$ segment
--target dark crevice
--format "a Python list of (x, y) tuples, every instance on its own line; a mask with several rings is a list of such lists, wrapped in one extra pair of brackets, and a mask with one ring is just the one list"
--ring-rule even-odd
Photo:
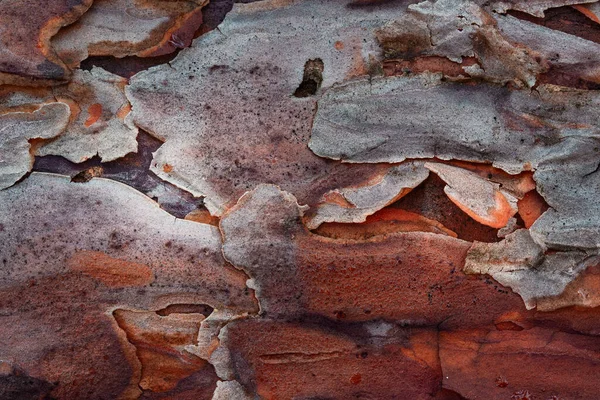
[(172, 304), (160, 310), (157, 310), (156, 313), (160, 316), (167, 316), (171, 314), (201, 314), (207, 317), (212, 313), (214, 309), (210, 306), (205, 304), (183, 304), (179, 303), (177, 304)]
[(323, 79), (323, 75), (324, 65), (321, 59), (317, 58), (317, 59), (308, 60), (305, 64), (303, 78), (300, 84), (293, 94), (295, 97), (302, 98), (315, 95), (321, 86)]
[[(517, 227), (525, 227), (525, 223), (523, 219), (519, 213), (517, 213), (512, 217), (516, 219), (516, 223)], [(543, 201), (543, 198), (542, 199)]]
[(204, 209), (204, 203), (202, 198), (196, 198), (191, 194), (161, 179), (149, 170), (152, 159), (152, 154), (162, 145), (161, 141), (141, 130), (137, 136), (138, 146), (138, 152), (129, 154), (114, 161), (102, 163), (100, 158), (96, 156), (82, 163), (76, 164), (60, 156), (51, 156), (35, 157), (33, 171), (54, 173), (71, 176), (73, 182), (85, 182), (97, 176), (114, 180), (125, 184), (147, 195), (157, 201), (161, 208), (178, 218), (183, 218), (189, 213), (198, 209)]
[(549, 70), (546, 73), (539, 75), (536, 86), (542, 84), (550, 84), (584, 90), (600, 90), (600, 83), (595, 82), (584, 79), (580, 76), (569, 71), (554, 67), (551, 66)]
[(436, 395), (435, 399), (438, 400), (467, 400), (466, 398), (462, 396), (458, 393), (452, 390), (444, 388), (442, 388)]
[(555, 30), (576, 36), (598, 43), (600, 43), (600, 24), (593, 21), (575, 9), (569, 6), (546, 9), (544, 18), (539, 18), (523, 12), (511, 10), (507, 13), (516, 18), (527, 21)]
[(144, 57), (130, 56), (119, 58), (112, 56), (91, 56), (81, 62), (80, 68), (84, 70), (90, 70), (94, 67), (99, 67), (114, 74), (121, 76), (127, 79), (139, 72), (155, 66), (167, 63), (174, 59), (181, 49), (178, 49), (172, 53), (155, 57)]
[(52, 390), (56, 387), (56, 384), (31, 376), (27, 375), (27, 373), (15, 367), (9, 374), (0, 374), (0, 399), (15, 400), (29, 400), (40, 399), (51, 400), (55, 399), (51, 395)]
[(197, 37), (214, 29), (224, 20), (226, 16), (232, 9), (234, 2), (233, 0), (211, 0), (202, 10), (203, 22), (199, 29), (194, 37)]
[(437, 372), (440, 378), (439, 385), (438, 389), (433, 398), (440, 399), (445, 399), (450, 398), (444, 394), (444, 378), (442, 366), (442, 362), (440, 352), (440, 333), (439, 326), (444, 322), (440, 322), (436, 328), (436, 357), (438, 365)]
[(391, 206), (415, 213), (436, 221), (457, 234), (459, 238), (467, 241), (496, 242), (502, 240), (497, 236), (498, 230), (479, 223), (470, 217), (451, 201), (444, 192), (445, 182), (435, 174), (430, 174), (428, 178), (404, 197)]
[[(387, 342), (402, 343), (409, 344), (411, 333), (415, 330), (422, 330), (435, 331), (437, 326), (429, 324), (408, 324), (403, 321), (388, 320), (383, 318), (376, 318), (366, 321), (347, 321), (339, 318), (333, 319), (323, 315), (317, 314), (305, 314), (293, 316), (279, 316), (273, 319), (290, 324), (297, 324), (309, 329), (315, 330), (341, 337), (349, 338), (357, 344), (365, 346)], [(378, 324), (384, 324), (390, 328), (388, 332), (384, 335), (373, 335), (372, 331), (372, 327)], [(265, 319), (269, 319), (275, 316), (265, 315)]]
[(409, 1), (405, 0), (352, 0), (345, 6), (350, 9), (375, 7), (379, 8), (387, 6), (392, 7), (406, 6), (410, 4), (418, 3), (421, 0), (413, 0)]

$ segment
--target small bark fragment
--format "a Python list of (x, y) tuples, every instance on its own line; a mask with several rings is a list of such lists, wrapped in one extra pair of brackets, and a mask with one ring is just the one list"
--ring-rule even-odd
[(558, 296), (546, 297), (538, 298), (536, 302), (537, 304), (537, 310), (547, 312), (553, 311), (564, 307), (579, 306), (589, 308), (594, 308), (600, 306), (600, 270), (598, 262), (596, 265), (589, 266), (586, 270), (582, 272), (566, 286), (562, 293)]
[(470, 249), (466, 260), (464, 269), (466, 273), (470, 273), (491, 274), (503, 272), (509, 273), (520, 270), (533, 268), (540, 264), (544, 254), (543, 249), (540, 245), (535, 242), (528, 231), (521, 229), (509, 235), (501, 242), (492, 244), (486, 243), (475, 242)]
[[(568, 285), (589, 267), (600, 263), (600, 256), (581, 251), (555, 252), (544, 255), (544, 248), (534, 241), (528, 230), (519, 230), (509, 235), (500, 243), (481, 243), (475, 242), (469, 251), (465, 262), (464, 271), (469, 274), (488, 274), (501, 284), (509, 287), (521, 296), (527, 308), (531, 309), (537, 306), (538, 299), (544, 299), (544, 310), (550, 310), (551, 299), (562, 295)], [(581, 304), (577, 302), (567, 304), (563, 301), (555, 304), (564, 306)]]
[(318, 227), (325, 222), (356, 223), (364, 222), (368, 216), (396, 201), (408, 193), (426, 179), (430, 173), (421, 164), (408, 162), (396, 166), (383, 168), (380, 176), (375, 176), (361, 187), (350, 187), (338, 189), (325, 194), (320, 204), (317, 205), (317, 209), (307, 222), (307, 227), (312, 230)]
[(70, 112), (69, 107), (62, 103), (49, 103), (40, 106), (32, 112), (25, 112), (21, 111), (4, 113), (0, 115), (0, 190), (9, 187), (23, 177), (33, 167), (33, 158), (30, 141), (36, 139), (51, 139), (61, 134), (66, 128), (69, 122)]
[(518, 199), (522, 199), (526, 194), (536, 189), (536, 184), (533, 178), (533, 172), (527, 171), (517, 174), (509, 174), (501, 169), (492, 166), (488, 164), (463, 162), (454, 160), (447, 162), (448, 164), (468, 170), (478, 175), (482, 178), (498, 184), (503, 190), (508, 192)]
[(188, 46), (202, 22), (202, 8), (209, 2), (205, 0), (183, 0), (169, 1), (145, 0), (141, 1), (131, 0), (96, 0), (88, 11), (75, 23), (61, 30), (52, 40), (52, 45), (62, 60), (71, 67), (78, 67), (81, 61), (91, 56), (110, 56), (119, 57), (132, 56), (151, 57), (163, 55)]
[(53, 92), (58, 101), (71, 105), (71, 121), (64, 134), (56, 139), (37, 148), (36, 155), (42, 156), (49, 155), (60, 155), (75, 163), (80, 163), (98, 154), (103, 162), (111, 161), (122, 157), (131, 152), (137, 152), (137, 144), (136, 137), (139, 131), (133, 124), (130, 114), (130, 106), (124, 94), (124, 87), (128, 80), (112, 74), (100, 68), (94, 68), (90, 71), (77, 70), (74, 74), (73, 78), (68, 85), (55, 88)]
[(427, 162), (424, 166), (436, 174), (448, 184), (444, 189), (449, 198), (462, 210), (478, 222), (496, 228), (503, 228), (517, 212), (517, 198), (501, 189), (499, 185), (482, 178), (472, 172), (444, 164)]
[[(492, 15), (474, 2), (466, 0), (439, 0), (434, 2), (426, 1), (409, 6), (410, 14), (405, 15), (400, 19), (389, 23), (377, 32), (377, 36), (387, 58), (413, 59), (418, 57), (431, 56), (446, 57), (458, 65), (462, 64), (464, 58), (474, 59), (478, 62), (462, 66), (463, 75), (480, 78), (497, 83), (512, 83), (517, 86), (534, 86), (538, 75), (548, 70), (546, 63), (535, 52), (523, 45), (507, 41), (498, 29)], [(439, 70), (446, 72), (448, 67)], [(452, 72), (451, 76), (458, 75)]]

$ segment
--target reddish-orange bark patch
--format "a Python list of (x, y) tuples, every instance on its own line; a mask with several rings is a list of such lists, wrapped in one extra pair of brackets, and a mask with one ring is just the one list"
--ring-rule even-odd
[(126, 116), (128, 115), (132, 108), (130, 104), (128, 103), (119, 109), (116, 115), (121, 121), (124, 121)]
[(89, 127), (98, 121), (102, 114), (103, 109), (101, 104), (97, 103), (94, 103), (88, 107), (88, 119), (84, 122), (85, 127)]
[[(425, 399), (424, 393), (434, 394), (440, 390), (441, 377), (438, 357), (432, 357), (432, 366), (422, 360), (430, 360), (428, 354), (435, 354), (437, 349), (437, 335), (434, 330), (414, 329), (405, 333), (392, 324), (374, 322), (372, 326), (381, 341), (357, 341), (350, 335), (310, 325), (303, 325), (265, 320), (244, 320), (228, 325), (224, 346), (236, 353), (236, 375), (245, 386), (254, 388), (261, 398), (272, 400), (299, 398), (323, 398), (352, 399), (359, 393), (361, 398), (372, 399)], [(396, 374), (390, 380), (390, 371), (402, 371)]]
[(187, 214), (184, 219), (201, 223), (209, 224), (215, 226), (219, 226), (219, 218), (211, 215), (208, 210), (204, 209), (197, 209)]
[(327, 203), (339, 205), (340, 207), (349, 208), (354, 208), (355, 206), (348, 201), (342, 194), (336, 191), (332, 191), (327, 193), (323, 195), (323, 200)]
[(518, 212), (525, 224), (525, 228), (530, 228), (533, 224), (548, 208), (548, 206), (542, 196), (536, 191), (531, 191), (526, 193), (524, 197), (518, 201)]
[(571, 6), (580, 12), (593, 21), (597, 23), (600, 23), (600, 18), (590, 9), (584, 4), (578, 5), (580, 4)]
[(453, 202), (464, 212), (476, 221), (494, 228), (501, 228), (505, 226), (510, 218), (515, 214), (515, 210), (511, 206), (507, 199), (499, 190), (495, 195), (495, 206), (488, 210), (488, 215), (480, 215), (471, 210), (467, 205), (463, 204), (455, 197), (450, 194), (448, 194), (449, 199)]
[(151, 269), (147, 265), (139, 263), (114, 258), (102, 252), (85, 250), (76, 252), (68, 261), (68, 265), (72, 270), (79, 271), (100, 281), (107, 286), (114, 287), (144, 286), (150, 283), (154, 280), (154, 275)]
[(199, 371), (206, 366), (207, 362), (183, 350), (184, 346), (194, 344), (196, 340), (201, 321), (204, 317), (197, 314), (174, 314), (166, 317), (162, 317), (153, 312), (143, 312), (123, 310), (116, 310), (113, 314), (120, 328), (126, 332), (128, 341), (135, 345), (137, 355), (142, 365), (142, 372), (140, 382), (141, 388), (155, 392), (164, 392), (174, 389), (180, 381)]
[[(302, 294), (301, 301), (307, 313), (324, 315), (340, 321), (362, 321), (377, 318), (401, 319), (407, 321), (419, 321), (423, 323), (439, 323), (456, 324), (460, 321), (492, 321), (507, 311), (524, 309), (521, 299), (515, 294), (499, 294), (500, 287), (487, 282), (484, 278), (473, 280), (462, 272), (465, 250), (470, 244), (446, 236), (423, 233), (406, 233), (387, 236), (383, 239), (366, 242), (335, 240), (313, 236), (299, 238), (295, 274), (285, 281), (289, 282), (294, 279), (296, 290)], [(283, 286), (283, 281), (270, 283), (271, 296), (276, 296), (279, 290), (289, 291), (291, 286)]]
[[(444, 387), (453, 391), (465, 398), (497, 400), (511, 399), (569, 399), (573, 398), (588, 399), (596, 398), (600, 376), (600, 351), (597, 338), (573, 333), (566, 333), (546, 328), (538, 327), (519, 331), (513, 330), (480, 329), (440, 333), (440, 356)], [(522, 397), (528, 392), (530, 397)]]

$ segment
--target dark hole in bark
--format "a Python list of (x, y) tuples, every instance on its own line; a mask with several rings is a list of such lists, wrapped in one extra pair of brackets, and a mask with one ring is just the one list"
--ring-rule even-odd
[(206, 318), (213, 312), (213, 308), (208, 305), (204, 304), (171, 304), (166, 307), (155, 312), (161, 316), (167, 316), (174, 313), (183, 314), (203, 314)]
[(299, 86), (294, 93), (294, 96), (301, 98), (308, 97), (316, 94), (322, 83), (323, 79), (322, 75), (324, 68), (324, 64), (322, 60), (317, 58), (318, 59), (309, 60), (305, 63), (304, 70), (303, 79)]

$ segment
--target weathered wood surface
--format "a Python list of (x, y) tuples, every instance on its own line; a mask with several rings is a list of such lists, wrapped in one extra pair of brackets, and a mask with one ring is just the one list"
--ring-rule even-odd
[(239, 399), (597, 399), (600, 391), (600, 187), (600, 3), (590, 0), (459, 0), (393, 1), (363, 0), (159, 1), (155, 0), (3, 1), (0, 7), (0, 399)]

